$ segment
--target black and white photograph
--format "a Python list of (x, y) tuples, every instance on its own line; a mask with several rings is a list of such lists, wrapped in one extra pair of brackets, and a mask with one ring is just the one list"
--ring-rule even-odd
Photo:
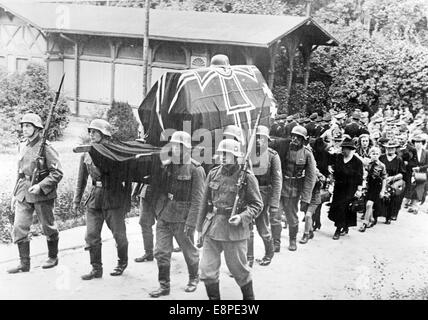
[[(193, 318), (266, 318), (264, 301), (411, 301), (428, 299), (428, 41), (428, 0), (0, 0), (0, 300), (126, 300), (163, 301), (162, 316)], [(366, 315), (363, 305), (352, 309)], [(156, 311), (156, 303), (143, 307)], [(288, 308), (277, 303), (277, 311)]]

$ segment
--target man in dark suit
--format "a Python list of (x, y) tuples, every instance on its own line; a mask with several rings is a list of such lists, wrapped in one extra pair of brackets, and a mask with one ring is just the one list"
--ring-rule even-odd
[[(423, 147), (427, 140), (420, 134), (416, 134), (412, 139), (412, 143), (414, 144), (416, 151), (415, 165), (416, 165), (413, 169), (414, 176), (412, 178), (412, 185), (410, 191), (410, 196), (411, 202), (408, 211), (412, 213), (417, 214), (419, 205), (425, 199), (426, 193), (427, 174), (428, 164), (428, 155), (427, 150)], [(420, 173), (425, 174), (420, 176)]]

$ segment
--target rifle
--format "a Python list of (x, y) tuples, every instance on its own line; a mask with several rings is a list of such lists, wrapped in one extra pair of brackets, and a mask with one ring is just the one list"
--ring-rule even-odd
[[(239, 194), (242, 187), (245, 181), (247, 169), (248, 169), (248, 160), (251, 153), (253, 144), (255, 143), (256, 133), (257, 128), (259, 125), (262, 111), (261, 109), (256, 120), (254, 128), (248, 144), (248, 148), (244, 158), (243, 157), (243, 162), (240, 174), (238, 178), (237, 184), (237, 190), (235, 198), (230, 217), (234, 216), (235, 215), (238, 208), (238, 205), (240, 196)], [(262, 103), (262, 107), (263, 107), (265, 99), (266, 99), (266, 94)]]
[(56, 106), (58, 102), (61, 89), (64, 81), (65, 73), (64, 73), (61, 80), (58, 90), (56, 93), (54, 101), (50, 108), (48, 116), (45, 125), (42, 136), (42, 138), (36, 161), (36, 167), (33, 172), (31, 180), (31, 186), (35, 185), (44, 179), (49, 174), (47, 168), (44, 168), (46, 160), (45, 157), (45, 150), (48, 132), (53, 113)]

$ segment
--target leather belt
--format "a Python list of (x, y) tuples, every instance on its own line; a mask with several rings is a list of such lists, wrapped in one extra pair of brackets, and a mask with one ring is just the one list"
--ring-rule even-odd
[(292, 179), (290, 180), (295, 179), (300, 179), (306, 177), (303, 175), (304, 176), (295, 177), (291, 177), (284, 175), (284, 179)]
[(19, 179), (22, 179), (31, 180), (31, 176), (27, 175), (23, 173), (19, 173), (18, 175)]
[(232, 208), (223, 208), (213, 207), (213, 213), (216, 215), (230, 215), (232, 211)]
[(170, 201), (175, 201), (186, 202), (190, 201), (190, 200), (180, 197), (171, 193), (168, 193), (167, 196)]
[(259, 184), (259, 187), (263, 187), (267, 188), (273, 186), (270, 184)]
[(101, 187), (99, 188), (103, 187), (102, 181), (92, 181), (92, 185), (95, 187)]

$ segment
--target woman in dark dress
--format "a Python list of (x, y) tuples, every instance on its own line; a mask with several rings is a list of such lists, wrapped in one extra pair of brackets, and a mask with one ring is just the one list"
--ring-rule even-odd
[[(390, 140), (384, 145), (387, 153), (380, 156), (379, 160), (384, 163), (386, 168), (387, 174), (386, 183), (387, 187), (398, 180), (402, 180), (406, 172), (404, 162), (401, 157), (398, 157), (396, 153), (397, 149), (399, 146), (398, 142), (394, 140)], [(388, 198), (383, 201), (382, 206), (381, 215), (386, 217), (385, 223), (390, 224), (392, 220), (396, 220), (399, 212), (404, 194), (399, 194), (392, 193)]]
[[(328, 168), (331, 154), (328, 151), (328, 145), (324, 142), (323, 138), (319, 138), (315, 140), (313, 147), (312, 145), (313, 150), (313, 154), (316, 161), (317, 168), (322, 175), (326, 178), (330, 175)], [(313, 231), (321, 228), (321, 209), (322, 205), (317, 205), (312, 217), (313, 225)]]
[(345, 138), (341, 145), (341, 154), (332, 155), (332, 160), (331, 164), (333, 168), (334, 187), (333, 196), (328, 216), (329, 219), (335, 222), (336, 230), (333, 237), (334, 240), (338, 240), (340, 236), (348, 233), (349, 227), (357, 225), (357, 218), (356, 213), (351, 210), (350, 205), (354, 198), (355, 197), (360, 197), (362, 188), (363, 178), (363, 166), (362, 162), (358, 157), (354, 155), (355, 150), (355, 146), (351, 138)]

